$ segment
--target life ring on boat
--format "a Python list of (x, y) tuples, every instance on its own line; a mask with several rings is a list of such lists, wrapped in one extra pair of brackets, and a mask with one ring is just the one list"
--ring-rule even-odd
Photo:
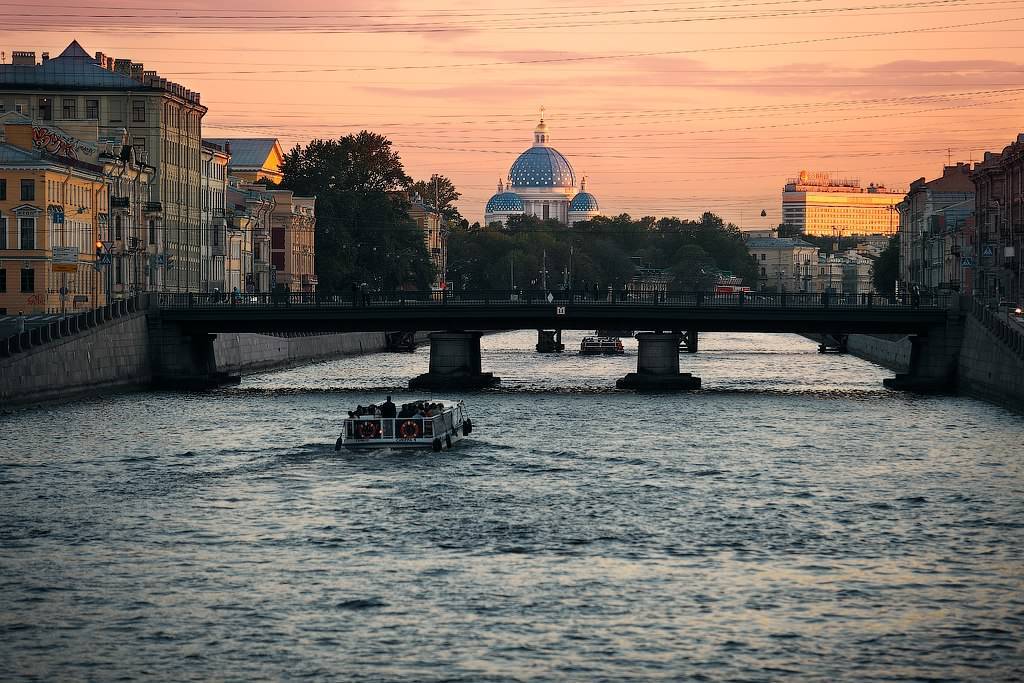
[(401, 438), (410, 439), (419, 438), (421, 435), (421, 428), (419, 423), (413, 420), (406, 420), (400, 423), (398, 431)]
[(364, 439), (374, 438), (377, 434), (377, 427), (375, 422), (371, 421), (360, 422), (357, 432), (360, 437)]

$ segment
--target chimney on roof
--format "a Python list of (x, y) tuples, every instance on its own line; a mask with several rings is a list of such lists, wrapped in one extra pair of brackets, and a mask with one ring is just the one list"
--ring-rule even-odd
[(1016, 140), (1017, 143), (1024, 143), (1024, 133), (1021, 133), (1017, 135)]
[(102, 68), (105, 62), (106, 56), (103, 52), (97, 51), (95, 54), (95, 60)]
[(143, 79), (144, 65), (140, 63), (131, 63), (130, 68), (130, 73), (132, 78), (137, 81), (142, 82)]
[(12, 65), (25, 66), (36, 66), (35, 57), (35, 51), (12, 51)]
[(226, 154), (231, 155), (231, 145), (230, 140), (226, 140), (224, 144), (224, 150)]
[(127, 59), (116, 59), (114, 62), (114, 71), (127, 76), (131, 76), (131, 60)]
[(50, 56), (49, 52), (42, 52), (41, 55), (41, 63), (45, 64), (45, 63), (49, 61), (50, 57)]

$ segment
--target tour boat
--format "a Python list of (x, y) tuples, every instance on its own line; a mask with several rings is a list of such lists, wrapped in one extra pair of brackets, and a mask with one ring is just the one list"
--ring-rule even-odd
[(580, 348), (580, 354), (585, 355), (619, 355), (624, 354), (624, 350), (622, 342), (618, 337), (594, 336), (583, 337)]
[(462, 400), (429, 399), (410, 402), (404, 405), (437, 406), (437, 413), (429, 417), (402, 417), (386, 418), (373, 415), (355, 416), (345, 419), (342, 431), (334, 446), (336, 451), (344, 447), (351, 450), (374, 449), (431, 449), (435, 452), (451, 448), (471, 432), (472, 425)]

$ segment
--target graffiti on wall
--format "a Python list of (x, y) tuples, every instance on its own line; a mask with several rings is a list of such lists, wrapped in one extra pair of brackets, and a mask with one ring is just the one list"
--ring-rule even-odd
[(45, 126), (33, 126), (32, 131), (33, 146), (54, 155), (67, 157), (76, 160), (83, 160), (82, 156), (96, 158), (99, 149), (61, 131)]

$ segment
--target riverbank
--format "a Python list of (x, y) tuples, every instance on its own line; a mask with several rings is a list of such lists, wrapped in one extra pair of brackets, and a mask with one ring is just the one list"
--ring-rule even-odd
[[(45, 402), (66, 401), (114, 392), (147, 389), (153, 384), (150, 341), (145, 312), (140, 312), (0, 360), (0, 407), (9, 408)], [(218, 335), (213, 343), (216, 373), (236, 377), (254, 373), (285, 369), (325, 360), (384, 351), (388, 348), (386, 336), (383, 332), (350, 333), (292, 336), (279, 336), (247, 333)]]

